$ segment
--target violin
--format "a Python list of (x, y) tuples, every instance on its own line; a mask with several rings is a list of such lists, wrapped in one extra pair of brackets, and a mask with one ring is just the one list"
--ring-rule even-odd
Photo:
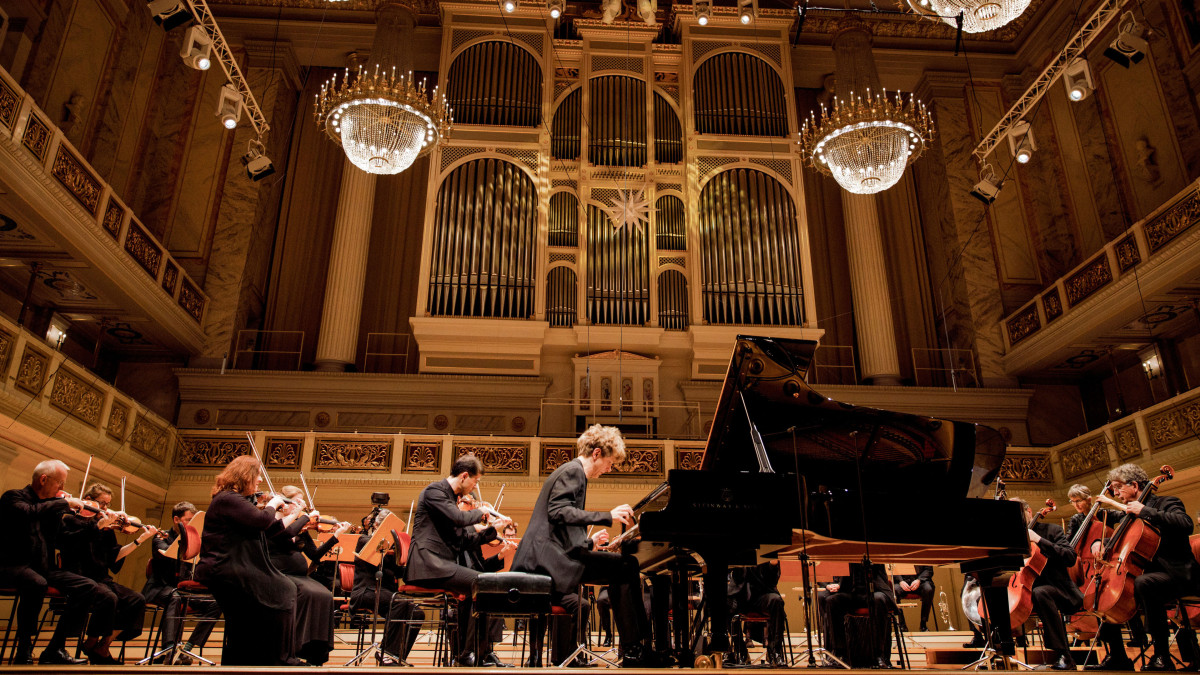
[[(1010, 611), (1010, 628), (1015, 630), (1024, 624), (1029, 618), (1033, 610), (1032, 587), (1047, 564), (1048, 560), (1038, 545), (1030, 541), (1030, 556), (1024, 567), (1010, 578), (1008, 588), (1008, 596)], [(1044, 507), (1035, 514), (1027, 528), (1031, 530), (1038, 521), (1047, 516), (1057, 508), (1053, 499), (1047, 499)]]
[[(343, 522), (332, 516), (321, 516), (315, 521), (310, 521), (310, 528), (315, 530), (319, 533), (329, 533), (335, 531)], [(357, 525), (351, 525), (344, 533), (357, 533), (362, 529)]]
[[(89, 500), (81, 500), (82, 504), (80, 508), (71, 507), (71, 510), (81, 516), (89, 518), (99, 516), (103, 510), (96, 501)], [(71, 494), (65, 492), (60, 490), (55, 496), (60, 499), (69, 499), (73, 498)]]
[[(1138, 609), (1134, 593), (1134, 578), (1143, 572), (1156, 553), (1161, 539), (1157, 530), (1144, 519), (1135, 517), (1124, 517), (1095, 562), (1095, 570), (1084, 591), (1084, 609), (1109, 623), (1126, 623)], [(1142, 502), (1164, 482), (1173, 478), (1173, 468), (1164, 464), (1160, 469), (1160, 475), (1147, 482), (1146, 486), (1138, 496), (1137, 501)], [(1097, 500), (1124, 508), (1123, 504), (1101, 495)]]

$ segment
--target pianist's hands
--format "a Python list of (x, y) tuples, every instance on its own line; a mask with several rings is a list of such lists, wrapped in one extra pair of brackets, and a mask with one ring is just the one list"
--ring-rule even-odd
[(634, 525), (634, 516), (632, 508), (627, 504), (623, 504), (611, 510), (611, 514), (613, 523), (620, 523), (628, 527)]

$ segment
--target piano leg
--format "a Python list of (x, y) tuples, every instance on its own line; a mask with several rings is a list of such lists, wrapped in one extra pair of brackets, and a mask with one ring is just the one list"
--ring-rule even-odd
[(671, 577), (668, 573), (661, 573), (650, 576), (651, 592), (651, 616), (654, 650), (662, 655), (670, 651), (669, 616), (670, 600), (672, 596)]
[(706, 594), (710, 596), (706, 604), (710, 621), (710, 637), (708, 648), (708, 653), (726, 653), (730, 651), (729, 632), (729, 609), (726, 594), (728, 583), (728, 558), (722, 553), (710, 550), (701, 553), (705, 563), (704, 581)]
[(683, 559), (677, 559), (671, 566), (672, 600), (672, 610), (674, 619), (673, 632), (676, 662), (683, 667), (691, 667), (694, 657), (691, 645), (689, 605), (690, 583), (688, 572), (688, 563)]

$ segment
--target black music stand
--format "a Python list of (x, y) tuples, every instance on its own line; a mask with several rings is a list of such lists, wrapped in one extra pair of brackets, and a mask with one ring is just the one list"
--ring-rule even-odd
[[(381, 655), (386, 654), (381, 645), (381, 637), (377, 637), (377, 628), (379, 617), (379, 610), (383, 572), (383, 563), (382, 558), (377, 567), (375, 575), (375, 592), (374, 605), (371, 626), (371, 644), (357, 654), (350, 660), (346, 662), (345, 666), (354, 666), (363, 662), (371, 655), (377, 652)], [(381, 554), (388, 549), (385, 538), (381, 537), (375, 548)], [(406, 663), (397, 655), (388, 655), (402, 663)], [(398, 551), (398, 543), (394, 542)]]

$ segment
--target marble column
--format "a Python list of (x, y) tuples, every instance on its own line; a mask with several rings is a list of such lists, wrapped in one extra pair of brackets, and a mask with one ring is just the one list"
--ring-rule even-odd
[(342, 371), (355, 362), (373, 212), (377, 177), (356, 167), (346, 158), (343, 167), (331, 254), (329, 262), (320, 329), (315, 361), (317, 371)]
[[(859, 362), (863, 379), (877, 385), (895, 385), (901, 382), (895, 328), (877, 204), (874, 195), (859, 195), (842, 190), (844, 226), (846, 233)], [(852, 15), (843, 20), (834, 39), (836, 90), (838, 98), (847, 99), (853, 94), (865, 95), (867, 89), (879, 91), (878, 77), (871, 52), (869, 28), (865, 22)]]
[[(344, 165), (315, 360), (317, 371), (342, 371), (354, 364), (358, 339), (376, 185), (376, 176), (357, 168), (347, 160)], [(412, 66), (411, 40), (416, 21), (417, 11), (410, 0), (383, 3), (376, 11), (376, 29), (369, 59), (363, 69), (385, 72), (394, 67), (398, 73), (410, 73)]]
[(265, 275), (279, 211), (289, 136), (288, 125), (293, 118), (295, 103), (302, 79), (291, 43), (246, 39), (243, 46), (246, 56), (243, 72), (258, 103), (273, 131), (264, 139), (267, 156), (274, 161), (277, 173), (257, 182), (250, 180), (241, 161), (250, 141), (257, 138), (254, 128), (244, 119), (235, 132), (220, 193), (221, 199), (212, 236), (211, 250), (205, 277), (205, 290), (209, 297), (205, 318), (205, 343), (202, 353), (191, 360), (191, 366), (217, 368), (228, 357), (231, 368), (236, 331), (258, 323), (251, 318), (261, 314), (261, 289), (255, 290)]

